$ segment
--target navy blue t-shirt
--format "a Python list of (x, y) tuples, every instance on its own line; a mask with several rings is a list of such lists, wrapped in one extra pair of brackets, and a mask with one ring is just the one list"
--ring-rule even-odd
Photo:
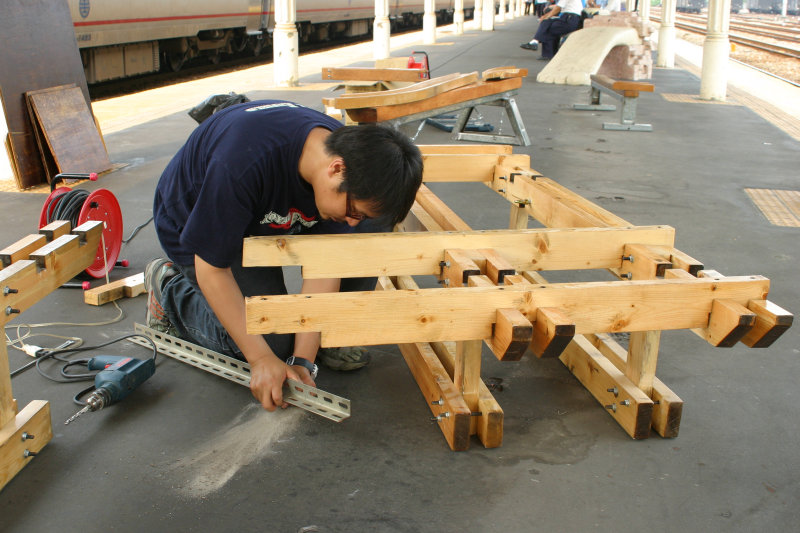
[(166, 167), (157, 186), (153, 209), (155, 225), (161, 245), (171, 260), (181, 265), (193, 265), (195, 254), (213, 266), (225, 269), (241, 259), (243, 237), (259, 235), (294, 234), (303, 232), (326, 233), (348, 232), (352, 229), (346, 224), (322, 220), (316, 207), (312, 187), (299, 175), (298, 164), (306, 138), (313, 128), (322, 127), (332, 130), (342, 127), (341, 123), (325, 115), (295, 103), (280, 101), (256, 101), (229, 107), (215, 114), (200, 125)]

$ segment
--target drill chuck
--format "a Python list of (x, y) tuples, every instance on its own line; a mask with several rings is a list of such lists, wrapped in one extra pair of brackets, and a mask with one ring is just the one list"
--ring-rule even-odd
[(89, 408), (88, 410), (94, 412), (103, 408), (111, 403), (111, 393), (106, 388), (102, 387), (94, 390), (86, 399), (86, 403)]

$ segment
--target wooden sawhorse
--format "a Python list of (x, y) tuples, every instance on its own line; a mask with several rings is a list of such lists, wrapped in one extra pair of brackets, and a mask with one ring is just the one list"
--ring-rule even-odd
[[(394, 127), (421, 120), (420, 129), (424, 126), (426, 119), (449, 113), (459, 113), (450, 138), (458, 140), (529, 146), (531, 142), (514, 98), (527, 71), (513, 67), (497, 67), (483, 72), (479, 81), (477, 73), (447, 75), (399, 89), (373, 93), (346, 95), (335, 98), (322, 99), (325, 106), (345, 110), (349, 120), (360, 124), (382, 122)], [(506, 112), (514, 135), (499, 135), (491, 133), (465, 132), (469, 117), (478, 105), (501, 106)]]

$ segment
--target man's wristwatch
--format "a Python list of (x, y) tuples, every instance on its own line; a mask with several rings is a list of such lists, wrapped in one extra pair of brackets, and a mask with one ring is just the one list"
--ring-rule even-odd
[(312, 378), (316, 379), (318, 372), (318, 366), (310, 361), (304, 358), (294, 356), (290, 356), (286, 361), (286, 364), (290, 366), (303, 366), (309, 371)]

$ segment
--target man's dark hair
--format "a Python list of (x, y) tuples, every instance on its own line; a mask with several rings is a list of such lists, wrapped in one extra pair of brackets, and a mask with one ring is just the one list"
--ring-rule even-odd
[(380, 214), (379, 221), (394, 225), (402, 221), (411, 209), (417, 192), (422, 182), (423, 165), (421, 152), (405, 134), (389, 127), (375, 125), (345, 126), (333, 131), (326, 139), (325, 145), (329, 154), (342, 157), (345, 167), (344, 174), (345, 178), (338, 190), (348, 191), (353, 198), (367, 202)]

